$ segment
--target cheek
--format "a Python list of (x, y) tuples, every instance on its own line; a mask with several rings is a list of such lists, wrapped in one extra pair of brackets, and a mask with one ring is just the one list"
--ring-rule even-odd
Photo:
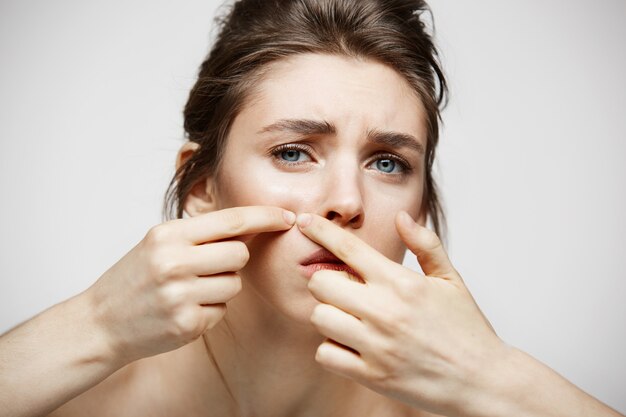
[(375, 249), (393, 261), (398, 263), (402, 262), (406, 248), (397, 231), (395, 224), (395, 216), (398, 211), (402, 209), (406, 210), (406, 208), (397, 208), (389, 204), (378, 207), (371, 207), (359, 237)]
[(219, 209), (231, 207), (257, 205), (277, 206), (297, 213), (305, 210), (311, 206), (315, 198), (310, 187), (303, 185), (302, 178), (296, 175), (288, 175), (279, 172), (274, 168), (263, 163), (256, 163), (242, 164), (238, 166), (246, 166), (246, 169), (232, 169), (233, 164), (223, 164), (227, 168), (220, 173), (217, 196)]
[(397, 263), (401, 263), (404, 258), (406, 247), (399, 235), (395, 225), (395, 219), (398, 212), (405, 211), (414, 219), (418, 218), (422, 201), (423, 190), (416, 179), (415, 184), (410, 185), (403, 189), (396, 189), (381, 193), (380, 186), (373, 185), (368, 188), (369, 192), (365, 199), (369, 202), (366, 212), (366, 218), (362, 232), (359, 236), (378, 251)]
[[(332, 192), (319, 185), (324, 183), (323, 179), (311, 174), (294, 174), (281, 172), (265, 163), (253, 158), (237, 164), (225, 163), (219, 177), (218, 194), (218, 209), (240, 206), (265, 205), (281, 207), (298, 213), (308, 211), (323, 215), (320, 208), (326, 206), (326, 192)], [(417, 181), (403, 188), (393, 188), (381, 186), (377, 181), (369, 179), (364, 182), (362, 199), (365, 220), (361, 228), (353, 231), (357, 236), (395, 262), (402, 262), (406, 248), (395, 228), (395, 216), (401, 210), (407, 211), (414, 219), (418, 218), (423, 191)], [(276, 237), (267, 235), (271, 242)]]

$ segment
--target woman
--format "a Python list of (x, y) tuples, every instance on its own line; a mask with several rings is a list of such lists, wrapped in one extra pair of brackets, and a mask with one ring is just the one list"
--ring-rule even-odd
[[(12, 330), (0, 339), (3, 362), (0, 402), (10, 415), (252, 415), (267, 416), (329, 415), (388, 416), (407, 415), (618, 415), (530, 357), (499, 339), (472, 299), (436, 236), (442, 233), (443, 219), (431, 171), (438, 139), (439, 107), (443, 104), (446, 86), (432, 42), (420, 18), (427, 5), (420, 1), (301, 0), (297, 1), (244, 1), (236, 3), (200, 73), (185, 110), (185, 127), (189, 141), (181, 148), (168, 202), (179, 218), (152, 228), (143, 240), (86, 291)], [(417, 256), (425, 276), (400, 266), (406, 247)], [(436, 234), (423, 227), (430, 218)], [(44, 346), (44, 352), (32, 352), (33, 346)], [(38, 375), (36, 391), (32, 388), (33, 375)], [(80, 327), (70, 324), (81, 317)]]

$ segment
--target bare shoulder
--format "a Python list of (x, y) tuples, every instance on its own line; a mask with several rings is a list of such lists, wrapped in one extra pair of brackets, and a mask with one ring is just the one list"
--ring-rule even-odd
[(436, 414), (431, 413), (404, 405), (402, 405), (398, 410), (394, 410), (394, 417), (443, 417), (443, 416)]
[(68, 417), (84, 415), (87, 413), (94, 416), (102, 415), (109, 410), (108, 402), (115, 401), (116, 392), (130, 388), (134, 376), (137, 368), (135, 362), (121, 369), (116, 372), (97, 385), (66, 403), (62, 406), (51, 413), (48, 417)]
[(374, 405), (370, 405), (367, 409), (370, 410), (371, 414), (378, 417), (444, 417), (441, 415), (432, 413), (412, 407), (407, 404), (394, 399), (389, 398), (377, 393), (374, 393), (377, 399)]
[[(208, 360), (204, 344), (200, 340), (189, 344), (177, 350), (137, 361), (117, 371), (99, 384), (55, 410), (47, 417), (83, 417), (87, 415), (95, 417), (134, 417), (138, 416), (153, 417), (195, 417), (206, 416), (208, 409), (215, 415), (233, 415), (224, 399), (229, 396), (221, 385), (216, 383), (216, 375), (211, 371), (212, 367)], [(374, 402), (376, 410), (373, 414), (383, 417), (438, 417), (433, 414), (411, 408), (394, 400), (375, 394), (378, 398)]]
[(407, 410), (405, 414), (402, 414), (403, 417), (444, 417), (443, 415), (430, 413), (425, 411), (412, 408), (413, 409)]
[(421, 410), (416, 409), (412, 407), (407, 406), (406, 404), (402, 404), (396, 409), (392, 409), (393, 417), (444, 417), (439, 414), (434, 414)]
[(188, 397), (189, 391), (185, 391), (189, 385), (197, 381), (197, 355), (197, 343), (192, 343), (177, 350), (134, 362), (119, 370), (94, 387), (68, 402), (53, 412), (47, 417), (82, 417), (86, 415), (97, 417), (113, 416), (120, 417), (141, 415), (149, 417), (172, 416), (180, 415), (192, 416), (205, 405), (198, 404)]
[(144, 412), (146, 404), (141, 404), (150, 388), (144, 385), (146, 381), (146, 376), (155, 361), (150, 358), (132, 363), (119, 370), (92, 388), (71, 400), (50, 414), (48, 417), (75, 417), (89, 415), (95, 417), (117, 415), (115, 416), (138, 415), (133, 412), (144, 406)]

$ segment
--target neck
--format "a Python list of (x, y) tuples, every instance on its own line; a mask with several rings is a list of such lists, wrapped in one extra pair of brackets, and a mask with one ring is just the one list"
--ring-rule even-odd
[(371, 411), (372, 392), (353, 382), (324, 370), (314, 359), (316, 349), (324, 339), (310, 323), (298, 323), (278, 312), (255, 294), (253, 289), (244, 289), (238, 296), (229, 302), (226, 316), (215, 328), (205, 334), (204, 338), (215, 373), (230, 396), (231, 403), (224, 415), (252, 416), (259, 417), (270, 416), (275, 417), (288, 416), (292, 417), (346, 415), (367, 415), (366, 410)]

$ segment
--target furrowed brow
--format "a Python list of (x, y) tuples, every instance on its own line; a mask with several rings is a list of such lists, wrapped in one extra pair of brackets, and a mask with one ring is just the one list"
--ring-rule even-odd
[(280, 132), (293, 133), (303, 135), (307, 135), (336, 134), (336, 129), (333, 124), (326, 121), (322, 121), (306, 119), (282, 119), (264, 127), (258, 132), (259, 134), (269, 132)]
[(404, 133), (385, 131), (380, 131), (375, 129), (373, 130), (369, 130), (367, 136), (368, 140), (375, 143), (389, 146), (395, 148), (400, 148), (404, 147), (416, 150), (416, 151), (424, 156), (425, 152), (424, 146), (414, 136)]

